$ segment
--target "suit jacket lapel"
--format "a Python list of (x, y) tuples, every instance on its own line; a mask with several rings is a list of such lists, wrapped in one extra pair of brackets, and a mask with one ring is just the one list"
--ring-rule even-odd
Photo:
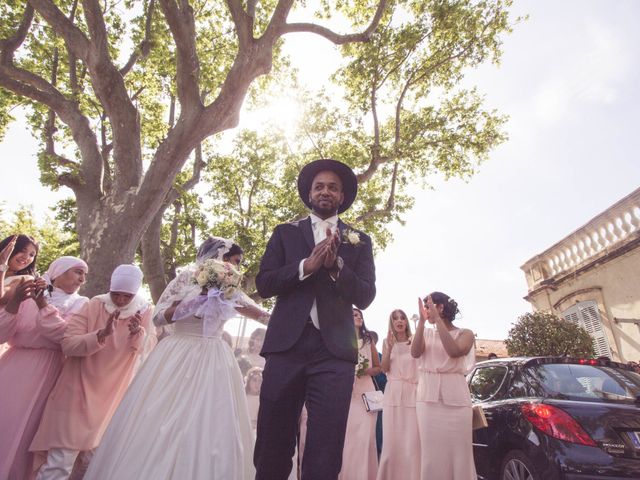
[(311, 249), (315, 248), (315, 242), (314, 235), (312, 229), (311, 218), (307, 217), (306, 219), (300, 221), (299, 225), (302, 230), (304, 238)]

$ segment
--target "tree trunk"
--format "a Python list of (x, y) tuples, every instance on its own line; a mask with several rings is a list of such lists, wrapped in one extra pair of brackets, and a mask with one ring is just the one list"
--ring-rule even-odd
[(90, 266), (87, 282), (81, 292), (90, 297), (107, 292), (109, 289), (111, 274), (118, 265), (125, 263), (134, 263), (135, 255), (143, 230), (149, 222), (154, 212), (150, 211), (142, 218), (136, 218), (125, 202), (114, 204), (110, 201), (102, 199), (96, 202), (92, 202), (80, 196), (77, 200), (78, 211), (77, 224), (78, 233), (80, 240), (81, 256)]
[(153, 301), (157, 302), (167, 285), (167, 279), (165, 274), (164, 263), (160, 245), (162, 221), (166, 206), (163, 206), (156, 214), (147, 229), (143, 235), (141, 243), (142, 255), (142, 269), (146, 280), (149, 286)]

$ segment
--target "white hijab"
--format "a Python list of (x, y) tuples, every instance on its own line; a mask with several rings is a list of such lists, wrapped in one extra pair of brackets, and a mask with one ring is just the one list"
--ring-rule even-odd
[(142, 285), (143, 273), (139, 267), (129, 264), (124, 264), (117, 267), (111, 275), (110, 292), (121, 292), (135, 295), (129, 304), (123, 307), (119, 307), (113, 303), (110, 293), (103, 294), (96, 297), (103, 303), (108, 313), (112, 313), (118, 309), (120, 312), (120, 318), (128, 318), (138, 312), (143, 313), (149, 306), (149, 302), (137, 293)]
[(50, 288), (47, 297), (48, 303), (56, 307), (63, 318), (68, 318), (79, 310), (90, 300), (86, 297), (80, 295), (76, 292), (69, 294), (59, 288), (53, 286), (53, 281), (61, 275), (73, 268), (81, 268), (88, 273), (88, 267), (86, 263), (79, 258), (70, 256), (63, 256), (53, 261), (43, 276)]

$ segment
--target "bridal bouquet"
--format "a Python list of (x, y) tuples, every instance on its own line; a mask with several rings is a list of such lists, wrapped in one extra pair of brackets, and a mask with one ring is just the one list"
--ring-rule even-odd
[(366, 371), (369, 367), (369, 360), (362, 353), (358, 353), (358, 362), (355, 367), (355, 376), (360, 377), (365, 374)]
[(221, 261), (216, 259), (208, 259), (200, 265), (194, 273), (194, 281), (201, 287), (209, 289), (215, 288), (221, 291), (226, 299), (230, 299), (240, 286), (242, 279), (242, 274), (237, 270), (235, 266), (230, 263)]

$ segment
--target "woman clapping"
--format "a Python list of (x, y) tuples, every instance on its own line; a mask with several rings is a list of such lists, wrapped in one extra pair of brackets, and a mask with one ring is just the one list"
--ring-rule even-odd
[(404, 479), (409, 480), (417, 480), (420, 476), (420, 448), (416, 412), (417, 360), (411, 356), (411, 331), (407, 316), (403, 310), (396, 309), (390, 315), (387, 339), (383, 342), (382, 369), (388, 376), (383, 401), (383, 445), (377, 479), (382, 480)]
[[(456, 302), (445, 293), (433, 292), (423, 300), (419, 300), (420, 317), (411, 349), (412, 357), (420, 359), (419, 377), (416, 399), (416, 408), (421, 448), (421, 479), (476, 480), (472, 446), (472, 411), (470, 393), (464, 376), (470, 372), (475, 363), (474, 348), (474, 335), (471, 330), (454, 327), (453, 322), (459, 311)], [(435, 328), (424, 329), (427, 319)]]

